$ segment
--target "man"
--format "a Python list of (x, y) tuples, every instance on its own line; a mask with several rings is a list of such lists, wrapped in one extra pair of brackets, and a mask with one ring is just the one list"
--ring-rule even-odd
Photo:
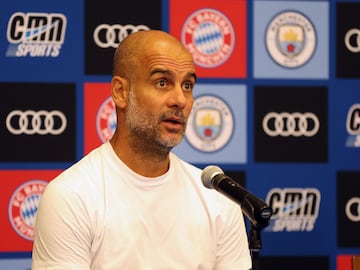
[(118, 47), (115, 54), (111, 88), (117, 114), (117, 128), (111, 140), (93, 151), (76, 164), (62, 173), (47, 186), (38, 209), (35, 228), (32, 269), (97, 269), (119, 269), (126, 270), (149, 269), (153, 270), (162, 269), (220, 269), (247, 270), (252, 268), (244, 222), (240, 207), (216, 191), (205, 188), (201, 182), (201, 170), (181, 160), (170, 151), (182, 140), (193, 102), (193, 89), (196, 79), (194, 63), (191, 55), (177, 39), (162, 31), (150, 30), (131, 34)]

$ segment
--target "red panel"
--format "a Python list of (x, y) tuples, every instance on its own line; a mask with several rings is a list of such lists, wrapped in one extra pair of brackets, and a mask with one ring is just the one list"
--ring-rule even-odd
[(0, 243), (0, 252), (15, 252), (32, 251), (33, 228), (34, 217), (42, 194), (48, 182), (58, 175), (62, 171), (54, 170), (49, 171), (39, 170), (6, 170), (4, 171), (0, 171), (0, 179), (2, 192), (0, 198), (0, 217), (2, 241)]
[(338, 255), (337, 258), (337, 263), (336, 261), (337, 266), (336, 269), (339, 270), (350, 270), (352, 269), (351, 260), (352, 255)]
[[(195, 47), (193, 43), (191, 43), (192, 35), (200, 24), (208, 20), (213, 30), (216, 28), (222, 33), (224, 40), (224, 44), (228, 44), (232, 38), (235, 42), (230, 57), (219, 65), (214, 66), (203, 64), (195, 66), (198, 77), (217, 78), (246, 78), (247, 74), (246, 65), (247, 58), (246, 45), (247, 41), (246, 32), (246, 1), (194, 1), (190, 0), (180, 1), (171, 0), (169, 3), (170, 14), (169, 15), (169, 21), (170, 33), (182, 40), (182, 36), (186, 37), (183, 42), (188, 48)], [(226, 46), (217, 51), (212, 59), (222, 58), (225, 52), (229, 48)], [(226, 21), (229, 21), (233, 30), (232, 34), (227, 31), (229, 28)], [(182, 35), (182, 32), (188, 28), (187, 34)], [(195, 59), (200, 58), (198, 54), (193, 54)], [(208, 15), (206, 20), (206, 10), (209, 10)]]
[(111, 136), (113, 131), (111, 126), (109, 126), (109, 121), (113, 125), (115, 125), (115, 119), (111, 119), (115, 109), (111, 100), (111, 83), (85, 83), (84, 86), (84, 150), (86, 154), (105, 141)]

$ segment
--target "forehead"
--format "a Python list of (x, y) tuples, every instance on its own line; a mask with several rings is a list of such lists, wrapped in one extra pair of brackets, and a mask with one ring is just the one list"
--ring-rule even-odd
[(165, 68), (181, 71), (193, 71), (194, 73), (195, 69), (194, 64), (191, 57), (186, 57), (176, 58), (160, 54), (156, 55), (148, 56), (144, 64), (147, 69), (150, 70), (161, 67), (167, 67)]
[(155, 34), (156, 35), (148, 35), (146, 39), (144, 39), (139, 42), (138, 59), (138, 68), (143, 71), (150, 72), (154, 69), (166, 69), (171, 70), (174, 72), (185, 72), (195, 73), (195, 68), (192, 56), (188, 50), (179, 41), (174, 38), (167, 36)]
[(153, 53), (145, 55), (144, 56), (140, 64), (140, 68), (145, 72), (146, 76), (150, 76), (154, 74), (162, 73), (165, 74), (164, 72), (167, 71), (166, 74), (176, 75), (181, 76), (191, 76), (195, 77), (195, 68), (194, 63), (190, 54), (186, 52), (181, 54), (175, 55), (172, 53)]

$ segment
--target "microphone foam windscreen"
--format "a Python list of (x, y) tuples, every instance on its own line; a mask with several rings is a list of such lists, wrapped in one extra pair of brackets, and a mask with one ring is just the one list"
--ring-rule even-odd
[(210, 166), (205, 167), (202, 172), (201, 177), (202, 182), (204, 186), (211, 189), (214, 188), (213, 185), (212, 181), (215, 176), (219, 174), (224, 174), (223, 170), (217, 166), (213, 165), (208, 165)]

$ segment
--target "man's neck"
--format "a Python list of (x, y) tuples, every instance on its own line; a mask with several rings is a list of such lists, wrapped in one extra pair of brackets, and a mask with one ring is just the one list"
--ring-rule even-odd
[(127, 144), (123, 144), (114, 137), (110, 142), (117, 156), (132, 170), (138, 174), (147, 177), (156, 177), (162, 175), (168, 171), (170, 162), (169, 152), (160, 153), (148, 151), (139, 151), (136, 147), (134, 148)]

